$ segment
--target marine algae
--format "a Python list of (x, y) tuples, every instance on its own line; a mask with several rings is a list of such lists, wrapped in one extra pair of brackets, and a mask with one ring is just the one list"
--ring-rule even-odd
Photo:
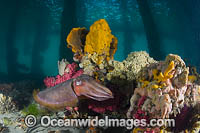
[(28, 107), (24, 107), (23, 111), (22, 109), (22, 114), (26, 116), (27, 115), (31, 115), (29, 114), (36, 116), (41, 116), (47, 114), (47, 111), (38, 107), (38, 105), (34, 103), (30, 104), (29, 103)]

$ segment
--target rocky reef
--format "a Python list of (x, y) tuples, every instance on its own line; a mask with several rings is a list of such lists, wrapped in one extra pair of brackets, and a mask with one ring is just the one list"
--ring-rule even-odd
[(17, 110), (15, 103), (13, 101), (12, 97), (1, 94), (0, 95), (0, 106), (1, 104), (0, 109), (0, 114), (14, 112)]
[(148, 53), (144, 51), (139, 51), (141, 52), (133, 52), (129, 54), (127, 58), (123, 61), (121, 62), (113, 60), (111, 60), (109, 61), (109, 65), (113, 67), (113, 70), (108, 73), (107, 74), (107, 79), (110, 80), (114, 78), (119, 77), (121, 79), (125, 79), (130, 81), (139, 79), (138, 78), (140, 70), (143, 68), (152, 63), (158, 62), (154, 60), (154, 59), (150, 57)]
[(69, 34), (67, 38), (68, 47), (71, 47), (73, 52), (74, 52), (74, 61), (80, 62), (79, 66), (84, 69), (84, 73), (90, 75), (94, 75), (98, 68), (99, 69), (105, 73), (107, 73), (106, 72), (105, 68), (109, 65), (107, 65), (109, 60), (112, 59), (117, 49), (117, 43), (118, 43), (117, 39), (113, 34), (112, 36), (110, 28), (108, 24), (105, 19), (100, 19), (90, 26), (90, 30), (88, 31), (84, 28), (74, 28)]
[[(160, 118), (164, 119), (165, 118), (176, 118), (177, 115), (181, 113), (184, 107), (189, 108), (194, 108), (194, 106), (198, 106), (199, 102), (197, 99), (199, 96), (199, 84), (197, 84), (196, 79), (197, 79), (195, 75), (189, 75), (189, 67), (187, 67), (181, 57), (173, 54), (169, 54), (164, 61), (160, 61), (150, 64), (145, 67), (138, 73), (139, 75), (137, 81), (137, 86), (134, 90), (134, 94), (132, 96), (130, 100), (131, 105), (127, 113), (127, 117), (137, 119), (141, 119), (140, 112), (146, 114), (145, 119)], [(182, 119), (187, 116), (182, 115)], [(176, 127), (175, 131), (179, 131)]]
[(9, 90), (10, 92), (13, 88), (13, 84), (0, 84), (0, 114), (6, 113), (10, 113), (16, 111), (17, 111), (16, 103), (14, 102), (13, 97), (13, 92), (12, 94), (10, 93), (9, 95)]
[[(141, 51), (131, 52), (126, 59), (120, 62), (114, 59), (114, 55), (117, 49), (117, 38), (111, 34), (111, 30), (106, 20), (100, 19), (90, 26), (89, 31), (85, 28), (73, 28), (66, 39), (68, 44), (67, 47), (71, 48), (74, 53), (73, 62), (69, 63), (65, 58), (58, 62), (58, 75), (44, 78), (44, 86), (39, 86), (43, 89), (46, 85), (46, 90), (36, 97), (42, 102), (38, 102), (42, 106), (49, 105), (53, 101), (57, 107), (62, 101), (62, 106), (65, 110), (59, 110), (55, 113), (48, 110), (43, 111), (41, 113), (52, 112), (51, 118), (87, 118), (87, 116), (97, 116), (100, 118), (107, 116), (114, 118), (125, 118), (144, 119), (148, 121), (153, 118), (159, 119), (160, 118), (164, 119), (166, 118), (175, 119), (176, 123), (175, 127), (164, 126), (160, 127), (134, 127), (130, 130), (134, 133), (141, 132), (155, 133), (153, 132), (188, 132), (197, 133), (200, 129), (200, 76), (194, 67), (187, 67), (186, 63), (178, 55), (172, 54), (167, 55), (164, 61), (156, 61), (145, 51)], [(38, 125), (35, 127), (27, 128), (23, 121), (23, 111), (26, 114), (34, 114), (40, 115), (39, 105), (30, 100), (30, 96), (23, 91), (19, 92), (12, 88), (17, 85), (9, 84), (2, 84), (0, 87), (0, 114), (3, 114), (15, 112), (16, 115), (11, 115), (10, 119), (14, 118), (18, 119), (17, 124), (26, 132), (37, 132), (44, 131), (53, 133), (56, 132), (61, 132), (67, 129), (56, 128), (52, 129), (51, 127), (45, 128)], [(14, 95), (20, 93), (21, 99), (27, 97), (30, 104), (24, 104), (26, 107), (22, 110), (18, 108), (19, 102), (15, 102), (17, 98)], [(108, 128), (89, 127), (83, 130), (89, 132), (109, 132)], [(72, 99), (70, 94), (74, 94), (74, 98), (76, 101), (76, 106), (69, 104)], [(69, 131), (82, 130), (80, 127), (74, 128), (68, 127)], [(19, 85), (25, 90), (24, 86), (30, 86), (31, 83)], [(1, 129), (1, 124), (6, 125), (5, 122), (0, 123), (0, 131)], [(123, 129), (124, 132), (130, 132), (126, 129)], [(32, 86), (31, 92), (32, 93), (34, 87)], [(9, 123), (7, 126), (3, 126), (3, 128), (8, 127)], [(34, 92), (34, 97), (37, 96)]]
[[(98, 20), (90, 27), (90, 31), (86, 35), (82, 35), (86, 38), (84, 43), (81, 46), (82, 50), (81, 58), (78, 59), (79, 67), (83, 69), (83, 73), (90, 75), (94, 77), (108, 86), (111, 84), (115, 86), (114, 90), (119, 92), (122, 95), (128, 96), (132, 95), (130, 99), (130, 106), (126, 114), (128, 118), (146, 119), (159, 118), (175, 118), (176, 122), (184, 121), (186, 123), (193, 120), (193, 124), (185, 128), (179, 127), (173, 128), (163, 127), (162, 130), (173, 131), (178, 132), (182, 130), (193, 131), (199, 130), (199, 111), (200, 93), (200, 88), (199, 75), (196, 71), (196, 69), (187, 67), (185, 63), (180, 56), (173, 54), (169, 54), (164, 61), (157, 61), (150, 57), (149, 54), (144, 51), (130, 53), (124, 61), (120, 62), (113, 59), (113, 56), (117, 48), (117, 40), (114, 36), (110, 34), (110, 29), (105, 20)], [(105, 112), (107, 106), (104, 106), (104, 108), (98, 107), (98, 103), (95, 103), (96, 112)], [(152, 128), (152, 132), (155, 131), (160, 132), (161, 128)], [(133, 131), (139, 130), (143, 131), (147, 130), (144, 128), (135, 128)], [(127, 105), (128, 103), (124, 102), (123, 104)], [(189, 115), (193, 118), (188, 118)], [(88, 107), (92, 108), (94, 105)], [(190, 113), (191, 109), (193, 113)], [(111, 55), (111, 51), (113, 51)]]
[(66, 60), (62, 59), (64, 60), (58, 61), (58, 68), (59, 74), (57, 76), (53, 77), (48, 77), (44, 79), (44, 83), (46, 86), (47, 87), (52, 87), (63, 82), (73, 78), (75, 78), (79, 76), (83, 73), (83, 70), (80, 69), (80, 70), (77, 69), (78, 65), (75, 63), (69, 64)]
[[(84, 74), (90, 75), (114, 92), (114, 97), (117, 98), (116, 102), (109, 100), (106, 102), (87, 101), (88, 109), (101, 114), (105, 114), (108, 112), (114, 112), (118, 109), (117, 113), (120, 114), (125, 111), (123, 108), (129, 104), (129, 96), (132, 95), (130, 98), (130, 105), (126, 114), (128, 118), (146, 119), (148, 120), (154, 118), (174, 118), (178, 123), (183, 120), (186, 124), (189, 120), (193, 122), (190, 126), (183, 128), (178, 127), (174, 128), (163, 127), (162, 128), (151, 128), (151, 131), (158, 132), (166, 130), (169, 132), (174, 131), (178, 132), (182, 130), (193, 131), (199, 130), (199, 112), (198, 114), (199, 108), (200, 88), (199, 75), (195, 70), (195, 68), (188, 68), (180, 56), (173, 54), (169, 54), (164, 61), (157, 61), (150, 57), (148, 53), (144, 51), (134, 52), (130, 53), (124, 61), (120, 62), (113, 59), (114, 54), (117, 49), (117, 40), (115, 36), (111, 34), (111, 31), (108, 24), (104, 19), (100, 19), (91, 26), (89, 31), (84, 28), (74, 28), (67, 37), (68, 47), (69, 45), (74, 53), (74, 61), (78, 63)], [(133, 128), (133, 132), (138, 131), (147, 131), (146, 128), (139, 128)], [(191, 115), (191, 119), (187, 117)], [(122, 106), (115, 106), (120, 105)]]

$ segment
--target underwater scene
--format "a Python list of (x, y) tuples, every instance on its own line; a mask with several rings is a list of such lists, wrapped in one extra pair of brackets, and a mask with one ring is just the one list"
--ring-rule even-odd
[(200, 53), (200, 0), (5, 0), (0, 2), (0, 14), (1, 16), (0, 27), (0, 133), (200, 133)]

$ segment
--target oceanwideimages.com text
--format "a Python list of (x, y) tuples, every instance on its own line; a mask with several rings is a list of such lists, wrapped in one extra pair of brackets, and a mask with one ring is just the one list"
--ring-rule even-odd
[[(50, 127), (48, 126), (55, 127), (92, 127), (90, 126), (97, 127), (126, 127), (127, 129), (131, 129), (134, 127), (160, 127), (162, 126), (175, 127), (175, 120), (173, 119), (151, 119), (148, 123), (146, 119), (116, 119), (110, 118), (107, 116), (104, 117), (106, 118), (98, 118), (98, 116), (94, 117), (89, 117), (85, 119), (60, 119), (52, 118), (49, 116), (42, 116), (39, 121), (42, 126), (45, 127)], [(28, 127), (32, 127), (36, 125), (38, 121), (37, 121), (35, 116), (33, 115), (27, 115), (25, 119), (25, 123)]]

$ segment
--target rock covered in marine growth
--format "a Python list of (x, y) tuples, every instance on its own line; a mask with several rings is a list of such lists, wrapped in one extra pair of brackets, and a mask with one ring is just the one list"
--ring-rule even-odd
[[(191, 80), (195, 75), (189, 75), (189, 68), (185, 64), (183, 60), (177, 55), (169, 54), (164, 61), (155, 62), (148, 65), (142, 68), (138, 75), (137, 83), (138, 83), (130, 100), (131, 105), (127, 113), (127, 117), (132, 118), (139, 118), (138, 110), (141, 110), (151, 118), (168, 118), (172, 116), (175, 117), (179, 114), (184, 106), (192, 107), (196, 105), (197, 101), (199, 85), (195, 83), (195, 80)], [(145, 97), (145, 100), (142, 105), (138, 103), (142, 97)]]
[[(113, 34), (112, 36), (110, 28), (109, 26), (105, 19), (100, 19), (90, 26), (90, 31), (88, 31), (84, 28), (73, 28), (67, 38), (68, 47), (72, 47), (72, 52), (74, 52), (74, 61), (80, 62), (79, 66), (84, 69), (84, 74), (87, 74), (93, 76), (95, 71), (100, 70), (104, 72), (105, 73), (107, 72), (106, 68), (109, 60), (112, 59), (117, 49), (117, 43), (118, 43), (117, 39)], [(103, 77), (99, 75), (103, 74), (100, 71), (98, 77), (99, 77), (103, 79)]]
[(98, 66), (92, 61), (97, 59), (97, 54), (92, 54), (94, 55), (89, 54), (85, 54), (85, 56), (83, 56), (79, 65), (79, 67), (83, 69), (84, 73), (85, 74), (89, 74), (87, 75), (93, 76), (95, 71), (96, 71), (96, 69)]
[(0, 114), (8, 113), (12, 112), (17, 111), (16, 106), (16, 105), (13, 101), (12, 97), (4, 95), (5, 94), (0, 93)]
[(190, 119), (191, 131), (190, 129), (191, 133), (196, 133), (200, 131), (200, 104), (196, 104), (192, 112), (192, 117)]
[(113, 78), (118, 77), (120, 78), (118, 79), (126, 79), (130, 81), (131, 80), (137, 80), (139, 75), (138, 74), (141, 70), (143, 68), (152, 63), (156, 63), (157, 61), (150, 57), (148, 53), (144, 51), (139, 51), (141, 52), (133, 52), (129, 54), (127, 58), (123, 61), (121, 62), (113, 60), (109, 61), (109, 65), (113, 67), (114, 68), (113, 71), (109, 72), (107, 75), (107, 79), (110, 80)]
[(18, 110), (14, 101), (13, 102), (13, 98), (9, 95), (13, 95), (14, 92), (15, 94), (16, 96), (16, 94), (13, 90), (13, 88), (14, 84), (0, 84), (0, 114), (8, 113), (13, 112)]
[[(78, 65), (75, 63), (70, 64), (66, 64), (66, 61), (63, 60), (59, 63), (58, 68), (63, 70), (59, 70), (59, 73), (62, 74), (60, 73), (61, 71), (65, 73), (64, 74), (62, 73), (63, 75), (58, 75), (55, 77), (48, 77), (44, 79), (44, 83), (46, 87), (52, 87), (63, 82), (72, 78), (75, 78), (79, 76), (83, 73), (83, 70), (82, 69), (78, 70), (77, 69)], [(62, 64), (65, 64), (61, 67), (60, 65), (63, 65)]]

